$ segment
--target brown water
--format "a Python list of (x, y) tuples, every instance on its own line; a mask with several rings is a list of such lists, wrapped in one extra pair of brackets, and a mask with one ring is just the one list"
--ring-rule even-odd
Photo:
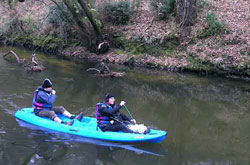
[[(90, 63), (76, 64), (74, 62), (56, 58), (49, 55), (38, 53), (38, 59), (49, 62), (45, 65), (48, 69), (41, 73), (28, 73), (22, 66), (6, 61), (0, 56), (0, 164), (102, 164), (130, 164), (195, 165), (229, 165), (233, 164), (246, 165), (250, 164), (250, 104), (249, 100), (250, 92), (250, 82), (235, 81), (216, 77), (202, 77), (184, 74), (165, 73), (140, 69), (130, 69), (122, 67), (112, 66), (115, 70), (128, 72), (124, 78), (99, 78), (85, 72), (87, 68), (94, 65)], [(17, 122), (14, 116), (15, 111), (24, 107), (31, 107), (33, 92), (47, 76), (51, 79), (57, 94), (56, 105), (62, 105), (75, 114), (83, 111), (86, 116), (95, 116), (95, 104), (103, 99), (107, 92), (115, 93), (118, 101), (125, 100), (130, 111), (139, 123), (143, 123), (151, 127), (168, 131), (168, 137), (160, 144), (124, 144), (99, 141), (53, 132)], [(14, 50), (20, 57), (30, 58), (31, 52), (23, 49), (8, 47), (0, 47), (0, 54), (10, 49)], [(125, 109), (121, 110), (126, 114)]]

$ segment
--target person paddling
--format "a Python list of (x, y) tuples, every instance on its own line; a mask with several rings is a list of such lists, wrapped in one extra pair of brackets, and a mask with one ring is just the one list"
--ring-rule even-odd
[(133, 123), (135, 124), (136, 122), (134, 119), (132, 120), (124, 114), (120, 113), (120, 109), (125, 105), (125, 101), (121, 101), (119, 105), (115, 104), (115, 95), (111, 93), (108, 93), (105, 98), (105, 101), (103, 102), (97, 103), (96, 108), (96, 115), (98, 127), (103, 131), (105, 132), (106, 131), (118, 132), (120, 131), (128, 133), (133, 133), (133, 131), (129, 129), (126, 125), (126, 124)]
[[(56, 98), (56, 91), (52, 89), (52, 83), (47, 77), (43, 82), (42, 86), (39, 86), (34, 93), (33, 102), (33, 104), (34, 112), (37, 116), (50, 118), (52, 120), (56, 122), (68, 125), (72, 125), (73, 123), (75, 118), (81, 121), (83, 114), (82, 112), (78, 115), (77, 116), (73, 115), (69, 112), (62, 106), (55, 106), (54, 108), (53, 103), (55, 102)], [(65, 122), (60, 119), (57, 115), (57, 114), (61, 114), (73, 120), (69, 121), (71, 122)]]

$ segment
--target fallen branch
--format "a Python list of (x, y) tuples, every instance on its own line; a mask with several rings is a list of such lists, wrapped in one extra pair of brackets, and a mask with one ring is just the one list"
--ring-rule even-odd
[(97, 70), (100, 70), (100, 73), (103, 74), (107, 74), (111, 72), (111, 71), (107, 65), (103, 62), (101, 62), (95, 67), (99, 69)]
[(6, 56), (8, 56), (10, 54), (14, 55), (19, 65), (20, 63), (20, 59), (17, 54), (13, 51), (12, 50), (8, 52), (4, 54), (3, 53), (3, 57), (6, 61), (7, 60)]
[(100, 74), (101, 77), (121, 77), (125, 75), (125, 73), (123, 72), (109, 72), (111, 73), (104, 74)]
[[(39, 63), (35, 53), (34, 54), (35, 50), (32, 55), (31, 62), (30, 62), (24, 66), (24, 68), (25, 66), (27, 71), (40, 72), (46, 69), (45, 68), (43, 65), (40, 64), (39, 66)], [(29, 65), (31, 67), (28, 68)]]
[(93, 74), (101, 77), (121, 77), (125, 75), (125, 73), (123, 72), (115, 72), (111, 71), (107, 65), (103, 62), (102, 62), (98, 64), (96, 68), (90, 68), (85, 71), (90, 72), (94, 72), (92, 71), (96, 72)]
[(87, 72), (94, 71), (98, 72), (99, 75), (101, 72), (99, 69), (94, 68), (90, 68), (86, 70)]
[(28, 63), (23, 66), (26, 67), (30, 65), (37, 66), (38, 66), (38, 59), (36, 58), (36, 54), (32, 54), (31, 62)]

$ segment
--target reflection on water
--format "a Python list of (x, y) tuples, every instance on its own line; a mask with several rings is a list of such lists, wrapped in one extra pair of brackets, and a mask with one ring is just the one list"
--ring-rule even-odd
[[(47, 137), (49, 138), (44, 140), (44, 141), (49, 142), (71, 142), (71, 141), (84, 143), (88, 143), (97, 145), (104, 146), (112, 148), (121, 148), (133, 151), (138, 154), (149, 154), (157, 156), (164, 156), (163, 154), (157, 153), (152, 152), (149, 150), (144, 149), (136, 148), (135, 144), (129, 144), (113, 142), (109, 142), (95, 139), (86, 138), (78, 136), (71, 135), (50, 130), (40, 127), (27, 123), (21, 120), (17, 119), (18, 122), (20, 126), (27, 128), (29, 128), (34, 130), (36, 131), (32, 132), (32, 135), (46, 135), (50, 134), (51, 135)], [(157, 145), (156, 143), (155, 146)]]
[[(220, 78), (199, 77), (193, 75), (164, 73), (139, 69), (131, 70), (127, 68), (112, 66), (116, 70), (128, 72), (125, 77), (117, 79), (96, 77), (86, 73), (86, 69), (95, 64), (87, 63), (77, 65), (73, 62), (54, 58), (49, 55), (37, 54), (38, 58), (43, 61), (48, 61), (47, 70), (41, 73), (30, 73), (25, 71), (23, 67), (6, 61), (0, 58), (0, 146), (0, 164), (7, 164), (61, 164), (159, 164), (208, 165), (249, 164), (250, 140), (250, 124), (249, 120), (250, 116), (249, 107), (250, 86), (247, 82), (227, 80)], [(125, 100), (130, 111), (139, 123), (143, 123), (151, 127), (168, 131), (168, 137), (160, 144), (125, 144), (111, 143), (75, 137), (28, 127), (21, 127), (14, 117), (14, 113), (20, 108), (31, 106), (33, 92), (45, 77), (51, 78), (57, 93), (56, 105), (63, 105), (71, 112), (77, 114), (82, 110), (86, 116), (95, 116), (95, 104), (103, 100), (106, 93), (111, 91), (117, 95), (117, 102)], [(23, 49), (1, 47), (0, 54), (8, 49), (13, 49), (23, 58), (31, 57), (31, 52)], [(126, 113), (125, 109), (121, 111)]]

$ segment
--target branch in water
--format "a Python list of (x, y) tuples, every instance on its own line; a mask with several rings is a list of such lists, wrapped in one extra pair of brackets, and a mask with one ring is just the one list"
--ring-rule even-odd
[(17, 54), (13, 51), (12, 50), (8, 52), (4, 54), (3, 53), (3, 57), (6, 61), (7, 60), (6, 57), (7, 56), (10, 54), (14, 55), (19, 65), (20, 63), (20, 59)]
[(99, 75), (101, 72), (99, 69), (94, 68), (90, 68), (86, 70), (87, 72), (91, 71), (95, 71), (98, 72)]
[(36, 54), (33, 53), (32, 55), (31, 62), (28, 63), (23, 66), (26, 67), (30, 65), (34, 64), (34, 66), (38, 66), (38, 59), (36, 58)]

